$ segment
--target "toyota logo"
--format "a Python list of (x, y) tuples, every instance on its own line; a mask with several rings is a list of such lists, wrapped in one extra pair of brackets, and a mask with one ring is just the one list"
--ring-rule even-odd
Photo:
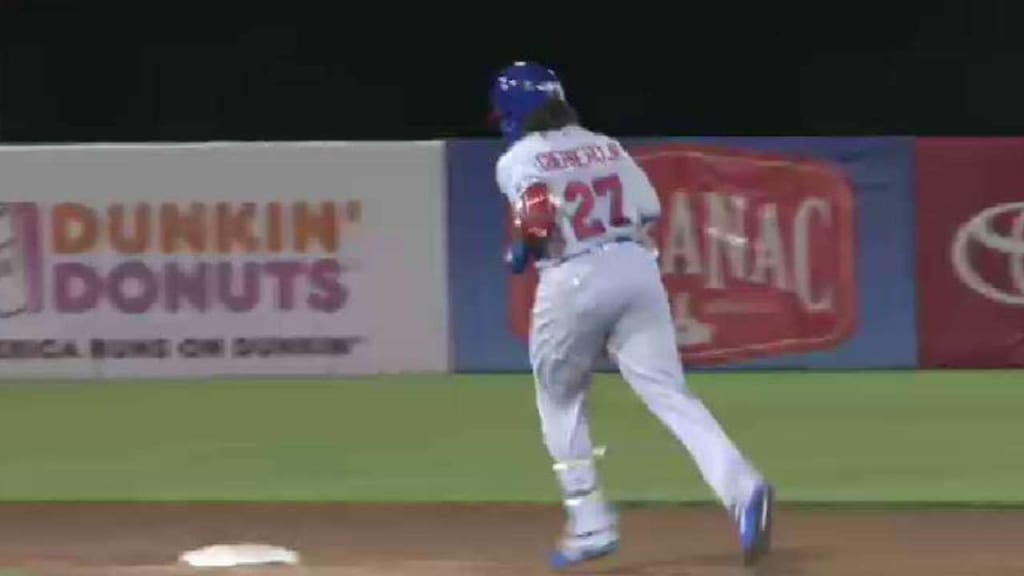
[[(989, 207), (975, 215), (957, 230), (951, 248), (952, 263), (959, 278), (965, 285), (988, 299), (1005, 304), (1024, 306), (1024, 202), (1014, 202)], [(976, 243), (992, 251), (1005, 255), (1009, 261), (1010, 286), (995, 286), (981, 276), (975, 268), (970, 258), (969, 247), (972, 243)], [(1002, 234), (995, 229), (995, 224), (1000, 217), (1014, 214), (1008, 234)]]

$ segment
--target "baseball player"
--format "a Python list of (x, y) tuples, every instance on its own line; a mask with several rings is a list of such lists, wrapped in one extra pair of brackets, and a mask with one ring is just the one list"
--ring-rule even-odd
[(551, 567), (561, 569), (615, 552), (619, 540), (616, 511), (603, 497), (595, 469), (587, 406), (588, 390), (595, 361), (606, 351), (635, 393), (692, 455), (705, 481), (736, 522), (745, 563), (753, 563), (770, 548), (773, 489), (739, 451), (698, 397), (688, 391), (675, 342), (675, 332), (655, 253), (643, 244), (647, 229), (661, 216), (659, 200), (649, 179), (616, 139), (584, 129), (566, 100), (560, 80), (552, 70), (538, 64), (518, 62), (499, 72), (491, 96), (495, 117), (509, 146), (496, 164), (496, 182), (512, 207), (517, 237), (506, 256), (513, 273), (522, 273), (532, 262), (540, 273), (531, 322), (529, 350), (544, 441), (552, 458), (567, 514), (566, 534), (550, 557)]

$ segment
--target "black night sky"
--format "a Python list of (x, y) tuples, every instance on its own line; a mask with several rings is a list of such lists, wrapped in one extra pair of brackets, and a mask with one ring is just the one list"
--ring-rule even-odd
[(1024, 54), (1019, 3), (995, 1), (906, 3), (786, 3), (787, 8), (739, 3), (626, 3), (604, 13), (598, 4), (467, 4), (463, 12), (457, 3), (366, 5), (306, 2), (128, 2), (0, 0), (0, 139), (10, 142), (355, 139), (421, 139), (492, 136), (484, 122), (491, 74), (513, 60), (533, 58), (557, 69), (586, 124), (614, 135), (1015, 135), (1024, 133)]

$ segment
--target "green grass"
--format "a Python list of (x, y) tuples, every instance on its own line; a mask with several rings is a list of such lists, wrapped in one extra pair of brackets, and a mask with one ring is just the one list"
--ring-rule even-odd
[[(0, 385), (0, 500), (556, 501), (558, 492), (540, 440), (531, 380), (521, 375), (350, 379), (346, 381), (100, 382), (30, 382)], [(792, 502), (922, 502), (1021, 503), (1024, 498), (1024, 371), (919, 372), (696, 374), (691, 382), (739, 445), (779, 487), (781, 499)], [(615, 499), (635, 501), (706, 501), (711, 498), (689, 459), (617, 377), (599, 378), (593, 401), (595, 438), (610, 450), (601, 465), (608, 491)]]

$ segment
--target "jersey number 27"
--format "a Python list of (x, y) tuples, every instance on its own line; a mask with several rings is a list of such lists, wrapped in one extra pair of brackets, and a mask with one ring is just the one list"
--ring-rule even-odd
[[(623, 197), (623, 186), (618, 173), (596, 178), (589, 182), (575, 180), (568, 183), (564, 191), (565, 201), (576, 204), (571, 216), (572, 225), (576, 239), (581, 242), (603, 234), (610, 228), (618, 228), (630, 226), (633, 221), (625, 215)], [(604, 214), (594, 214), (598, 198), (607, 198), (610, 204), (606, 219)]]

